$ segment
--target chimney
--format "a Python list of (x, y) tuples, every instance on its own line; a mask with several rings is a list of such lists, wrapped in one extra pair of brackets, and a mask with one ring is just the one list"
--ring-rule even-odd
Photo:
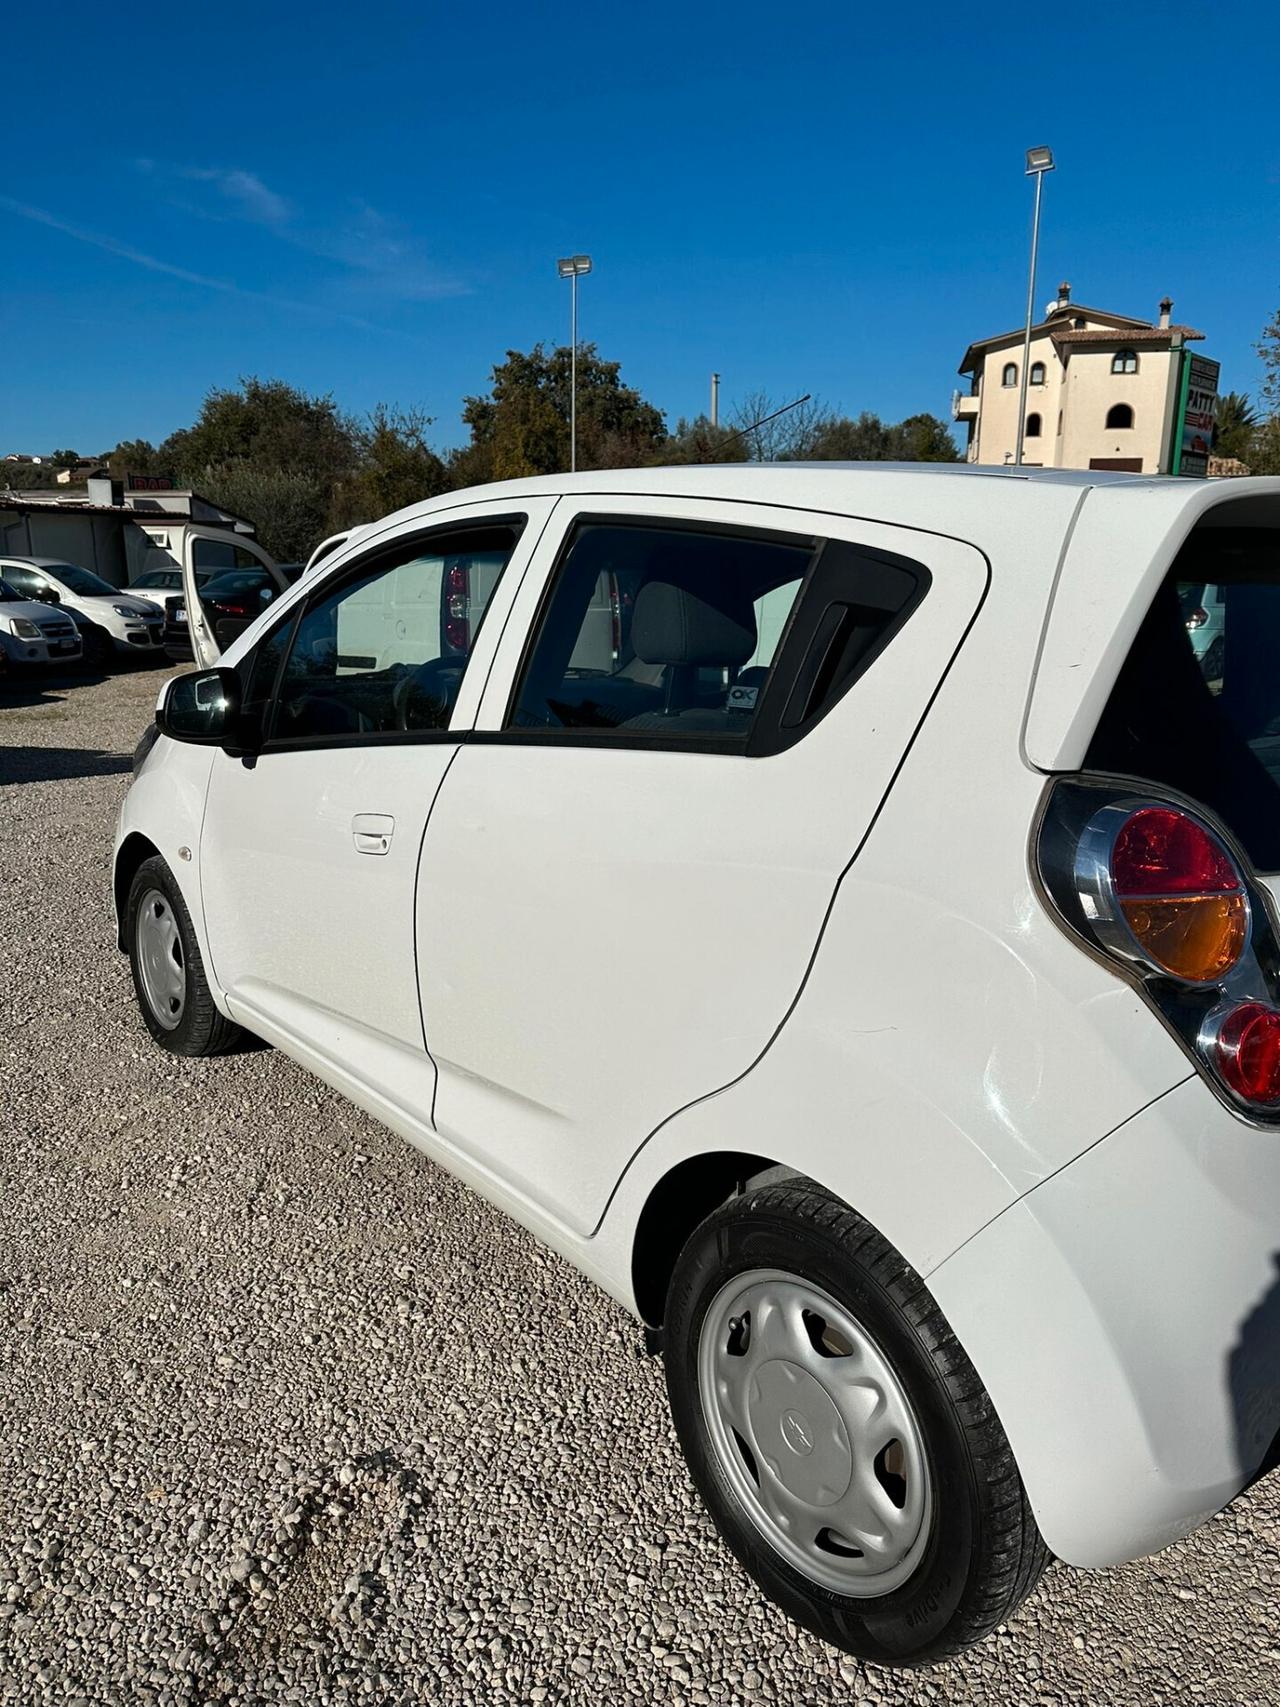
[(1158, 324), (1161, 329), (1167, 329), (1170, 324), (1170, 319), (1173, 303), (1170, 297), (1166, 296), (1159, 302), (1159, 319)]
[(88, 478), (86, 482), (88, 501), (92, 504), (118, 506), (123, 502), (123, 483), (106, 476), (94, 475)]
[(1059, 284), (1057, 299), (1046, 308), (1046, 317), (1066, 311), (1070, 304), (1070, 285), (1068, 281), (1064, 281)]

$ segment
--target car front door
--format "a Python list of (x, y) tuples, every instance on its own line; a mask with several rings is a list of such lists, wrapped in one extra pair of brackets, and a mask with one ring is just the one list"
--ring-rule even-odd
[(245, 538), (231, 535), (226, 530), (187, 528), (182, 545), (182, 605), (169, 611), (171, 618), (179, 622), (185, 617), (194, 659), (200, 667), (216, 667), (224, 648), (198, 595), (199, 579), (220, 570), (249, 567), (260, 568), (269, 576), (278, 595), (287, 589), (288, 581), (263, 549)]
[(418, 958), (427, 1039), (439, 1072), (434, 1115), (439, 1134), (580, 1236), (592, 1232), (633, 1152), (666, 1118), (745, 1073), (768, 1045), (801, 987), (837, 883), (864, 836), (986, 586), (986, 561), (968, 545), (889, 526), (757, 505), (648, 498), (563, 499), (519, 595), (472, 734), (447, 775), (424, 845), (417, 903)]
[(238, 666), (250, 719), (262, 718), (261, 750), (244, 757), (217, 751), (212, 761), (200, 847), (202, 899), (213, 971), (234, 1016), (258, 1035), (313, 1054), (339, 1076), (349, 1072), (428, 1119), (434, 1073), (425, 1051), (414, 962), (413, 897), (422, 839), (433, 801), (473, 714), (510, 599), (552, 500), (495, 513), (471, 506), (432, 526), (399, 527), (306, 584)]

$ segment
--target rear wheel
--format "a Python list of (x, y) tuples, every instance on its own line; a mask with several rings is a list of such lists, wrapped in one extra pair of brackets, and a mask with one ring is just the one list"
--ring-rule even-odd
[(1008, 1444), (982, 1384), (919, 1277), (862, 1217), (805, 1179), (763, 1185), (722, 1206), (695, 1232), (678, 1261), (668, 1297), (666, 1369), (673, 1414), (695, 1480), (728, 1544), (766, 1592), (803, 1625), (844, 1650), (884, 1665), (913, 1665), (939, 1659), (981, 1638), (1011, 1615), (1048, 1562)]
[(208, 984), (188, 909), (168, 865), (159, 855), (142, 862), (128, 891), (127, 938), (136, 995), (143, 1017), (154, 1039), (169, 1052), (189, 1056), (215, 1055), (244, 1044), (247, 1035), (217, 1010)]

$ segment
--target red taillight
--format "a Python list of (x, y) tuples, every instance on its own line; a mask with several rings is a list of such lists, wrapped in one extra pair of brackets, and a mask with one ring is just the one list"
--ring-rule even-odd
[(1240, 889), (1241, 877), (1228, 853), (1197, 821), (1172, 808), (1150, 807), (1133, 812), (1118, 832), (1111, 855), (1112, 880), (1119, 897), (1160, 896), (1231, 892)]
[(448, 570), (446, 580), (446, 589), (449, 594), (467, 595), (469, 591), (469, 578), (468, 571), (465, 567), (456, 564)]
[(448, 646), (457, 651), (468, 651), (470, 642), (469, 623), (464, 619), (454, 617), (447, 620), (445, 624), (445, 636)]
[(1242, 874), (1225, 848), (1197, 820), (1173, 808), (1145, 807), (1133, 812), (1122, 825), (1111, 848), (1110, 867), (1112, 890), (1127, 924), (1141, 949), (1155, 965), (1179, 978), (1196, 983), (1217, 982), (1238, 962), (1248, 940), (1249, 916)]
[(1262, 1106), (1280, 1105), (1280, 1011), (1255, 1001), (1242, 1003), (1230, 1011), (1220, 1023), (1210, 1046), (1215, 1067), (1224, 1083), (1245, 1101)]
[(1186, 616), (1186, 628), (1190, 631), (1202, 627), (1208, 620), (1208, 613), (1202, 607), (1197, 607)]

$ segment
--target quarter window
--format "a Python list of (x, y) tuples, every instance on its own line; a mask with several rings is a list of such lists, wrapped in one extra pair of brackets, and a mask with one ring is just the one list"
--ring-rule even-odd
[[(504, 525), (405, 544), (344, 576), (338, 585), (317, 591), (295, 622), (280, 679), (269, 732), (270, 743), (353, 738), (445, 729), (485, 610), (518, 537), (519, 528)], [(251, 695), (263, 693), (259, 672), (271, 670), (265, 655), (250, 685)]]

